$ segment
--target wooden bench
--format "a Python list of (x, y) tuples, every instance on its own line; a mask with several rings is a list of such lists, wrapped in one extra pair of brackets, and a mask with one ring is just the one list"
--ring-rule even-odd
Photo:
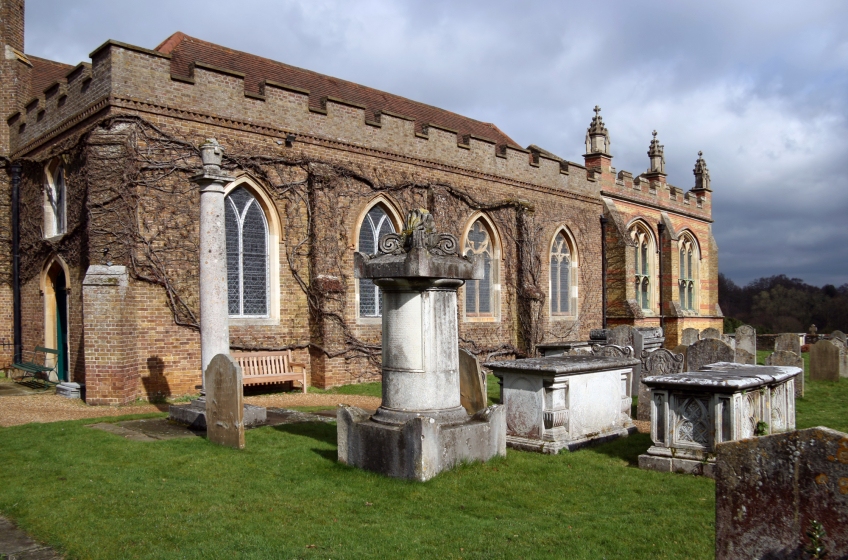
[[(22, 356), (21, 362), (12, 363), (12, 368), (23, 372), (23, 375), (14, 380), (20, 382), (29, 377), (33, 378), (37, 378), (47, 383), (57, 384), (59, 381), (57, 376), (57, 381), (52, 381), (50, 377), (52, 373), (57, 373), (59, 350), (36, 346), (34, 350), (30, 352), (23, 352), (29, 357)], [(54, 365), (48, 366), (48, 360), (50, 355), (55, 356)], [(39, 354), (43, 355), (43, 358), (39, 360)]]
[(306, 370), (306, 364), (293, 362), (290, 350), (281, 352), (231, 352), (231, 356), (242, 368), (243, 386), (253, 385), (272, 384), (297, 381), (301, 383), (303, 393), (307, 393)]

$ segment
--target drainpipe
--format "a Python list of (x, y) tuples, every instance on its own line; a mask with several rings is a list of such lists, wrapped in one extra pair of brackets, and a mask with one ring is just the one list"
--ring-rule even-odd
[(606, 226), (608, 219), (603, 215), (600, 216), (601, 232), (602, 262), (602, 328), (607, 329), (607, 266), (606, 243), (605, 234), (606, 236)]
[(13, 312), (13, 329), (14, 361), (20, 364), (22, 357), (22, 335), (21, 312), (20, 279), (20, 251), (19, 228), (19, 208), (21, 173), (22, 168), (18, 161), (11, 164), (11, 185), (12, 189), (11, 202), (12, 256)]
[(660, 327), (664, 330), (663, 283), (662, 285), (663, 273), (663, 261), (662, 240), (665, 229), (665, 225), (662, 223), (657, 223), (658, 237), (659, 271), (658, 269), (659, 297)]

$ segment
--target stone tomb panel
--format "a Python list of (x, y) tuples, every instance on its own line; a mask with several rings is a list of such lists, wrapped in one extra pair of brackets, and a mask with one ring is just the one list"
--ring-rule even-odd
[(543, 422), (543, 407), (544, 391), (541, 377), (531, 376), (509, 376), (504, 381), (504, 396), (507, 413), (507, 434), (524, 437), (535, 438), (541, 437)]
[(620, 426), (621, 392), (621, 380), (623, 374), (629, 374), (630, 370), (612, 372), (599, 372), (570, 377), (568, 394), (569, 408), (569, 431), (572, 438), (586, 437), (591, 434), (608, 432)]
[[(403, 370), (422, 371), (424, 367), (422, 331), (423, 327), (422, 312), (422, 300), (420, 292), (383, 292), (383, 332), (382, 357), (384, 366), (394, 370)], [(405, 332), (395, 329), (387, 329), (384, 325), (403, 325)], [(417, 340), (419, 344), (409, 344), (408, 340)]]

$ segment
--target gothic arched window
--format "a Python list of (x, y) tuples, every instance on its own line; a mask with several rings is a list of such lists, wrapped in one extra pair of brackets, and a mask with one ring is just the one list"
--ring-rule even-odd
[(556, 236), (550, 252), (550, 298), (552, 315), (571, 315), (575, 313), (572, 304), (572, 286), (574, 279), (572, 274), (574, 267), (574, 260), (569, 241), (564, 232), (560, 231)]
[(478, 219), (472, 226), (467, 235), (464, 251), (466, 256), (479, 258), (483, 260), (484, 276), (483, 280), (468, 280), (465, 285), (465, 317), (490, 317), (495, 315), (495, 248), (492, 241), (492, 234), (482, 220)]
[(697, 265), (699, 258), (697, 251), (697, 245), (692, 237), (687, 234), (680, 236), (679, 247), (679, 301), (682, 308), (689, 311), (695, 311), (697, 307), (696, 300)]
[(265, 214), (257, 199), (245, 187), (236, 187), (225, 199), (225, 214), (228, 280), (228, 307), (230, 317), (267, 317), (269, 313), (269, 279), (268, 226)]
[(44, 234), (46, 238), (52, 237), (66, 233), (67, 229), (66, 212), (66, 202), (67, 194), (66, 190), (64, 166), (60, 163), (48, 166), (46, 174), (45, 194), (44, 217)]
[[(385, 209), (378, 203), (368, 211), (359, 229), (358, 244), (358, 252), (366, 254), (377, 254), (380, 237), (395, 232), (395, 228)], [(359, 317), (380, 317), (382, 313), (382, 297), (381, 290), (375, 285), (371, 279), (361, 278), (359, 282)]]
[(636, 300), (640, 307), (645, 310), (650, 310), (653, 304), (652, 299), (652, 293), (653, 287), (652, 282), (654, 250), (653, 245), (653, 238), (649, 231), (639, 223), (630, 230), (630, 236), (634, 246), (635, 278), (634, 276)]

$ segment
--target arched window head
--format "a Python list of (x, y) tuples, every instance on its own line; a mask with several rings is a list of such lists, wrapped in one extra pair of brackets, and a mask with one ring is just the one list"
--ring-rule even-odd
[(551, 312), (552, 316), (563, 315), (573, 315), (572, 291), (574, 262), (573, 254), (569, 245), (569, 241), (564, 232), (560, 231), (556, 236), (550, 252), (550, 294)]
[(479, 258), (483, 261), (484, 275), (483, 280), (470, 280), (466, 282), (465, 295), (465, 311), (466, 317), (489, 317), (494, 315), (494, 262), (495, 254), (491, 234), (482, 220), (478, 219), (472, 226), (467, 235), (464, 251), (466, 256)]
[(684, 310), (695, 311), (697, 307), (696, 299), (697, 265), (699, 258), (697, 251), (697, 246), (692, 237), (687, 234), (680, 236), (679, 245), (679, 277), (678, 281), (679, 289), (679, 301), (680, 305)]
[(269, 281), (268, 226), (265, 215), (259, 203), (249, 190), (243, 187), (237, 187), (226, 196), (225, 203), (225, 212), (228, 282), (228, 298), (229, 316), (234, 317), (267, 317), (269, 313)]
[(635, 277), (634, 278), (636, 298), (637, 302), (642, 309), (647, 310), (651, 309), (652, 305), (652, 283), (651, 279), (653, 272), (653, 244), (651, 234), (642, 226), (638, 224), (630, 229), (630, 236), (634, 246)]
[(63, 163), (59, 163), (48, 166), (46, 175), (44, 212), (45, 216), (45, 237), (49, 238), (66, 233), (67, 229), (66, 210), (67, 187), (65, 181), (65, 173)]
[[(380, 237), (390, 233), (395, 233), (395, 228), (385, 208), (378, 203), (370, 209), (364, 218), (359, 230), (358, 245), (357, 249), (360, 253), (369, 254), (376, 254)], [(359, 282), (359, 317), (380, 317), (382, 313), (382, 294), (380, 288), (374, 284), (371, 279), (361, 278)]]

